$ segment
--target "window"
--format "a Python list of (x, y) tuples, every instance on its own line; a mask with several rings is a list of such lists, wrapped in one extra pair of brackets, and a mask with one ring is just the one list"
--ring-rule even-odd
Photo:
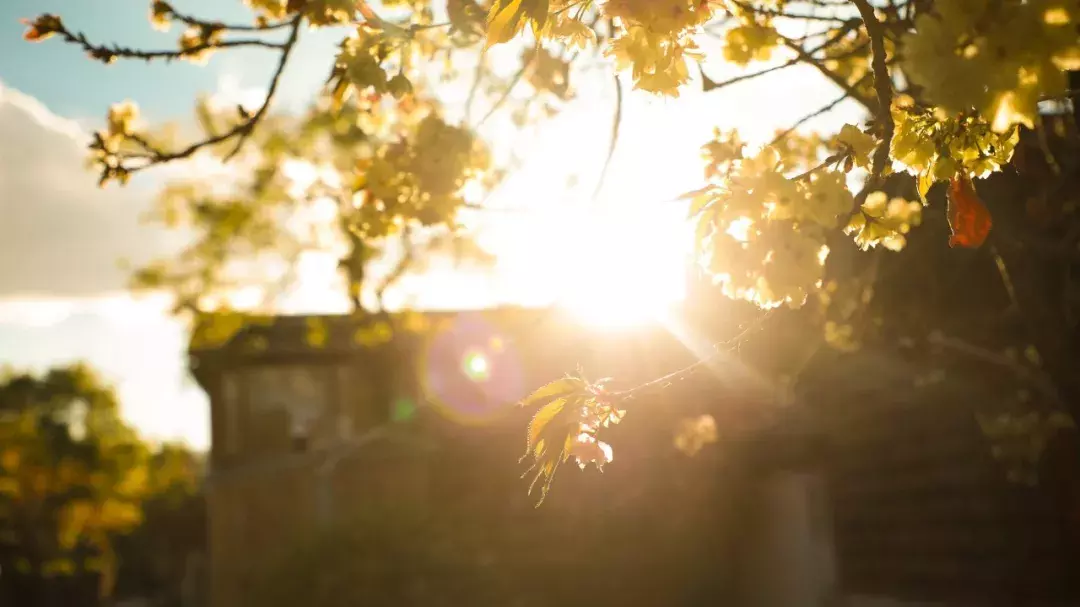
[(273, 365), (251, 369), (248, 375), (250, 428), (254, 435), (247, 442), (257, 449), (292, 450), (299, 444), (310, 445), (327, 419), (330, 407), (330, 398), (328, 368), (315, 365)]

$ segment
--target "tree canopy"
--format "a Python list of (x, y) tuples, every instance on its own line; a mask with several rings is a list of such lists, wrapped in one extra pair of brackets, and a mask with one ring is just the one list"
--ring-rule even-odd
[[(757, 320), (802, 312), (832, 348), (848, 352), (871, 338), (899, 341), (932, 331), (911, 318), (931, 304), (900, 292), (926, 274), (948, 282), (944, 269), (971, 263), (993, 271), (991, 295), (971, 304), (985, 322), (956, 343), (937, 334), (936, 343), (997, 360), (1002, 349), (1029, 353), (1028, 359), (1006, 358), (1003, 365), (1030, 378), (1070, 411), (1080, 406), (1080, 383), (1075, 379), (1077, 298), (1072, 288), (1080, 224), (1076, 219), (1076, 125), (1068, 109), (1076, 91), (1069, 70), (1080, 70), (1080, 2), (1073, 0), (494, 0), (490, 3), (467, 0), (246, 0), (252, 20), (235, 24), (187, 14), (162, 0), (149, 6), (152, 26), (180, 31), (176, 49), (135, 49), (91, 41), (59, 16), (43, 15), (28, 21), (27, 40), (56, 38), (80, 48), (96, 62), (178, 60), (198, 62), (239, 47), (262, 48), (279, 58), (262, 103), (256, 107), (218, 107), (206, 100), (196, 101), (200, 135), (142, 123), (133, 103), (116, 104), (89, 149), (103, 184), (204, 152), (243, 168), (242, 177), (228, 187), (196, 178), (167, 186), (156, 219), (193, 230), (196, 238), (178, 256), (137, 270), (138, 285), (175, 291), (179, 309), (208, 309), (220, 304), (222, 293), (264, 278), (251, 265), (269, 254), (285, 266), (311, 247), (338, 250), (347, 287), (358, 313), (378, 311), (386, 285), (448, 246), (484, 258), (460, 218), (463, 212), (479, 206), (513, 167), (512, 156), (478, 134), (482, 124), (503, 115), (520, 124), (540, 122), (570, 103), (580, 63), (597, 64), (620, 83), (619, 93), (675, 97), (700, 87), (714, 96), (743, 81), (802, 64), (814, 70), (841, 96), (783, 130), (764, 146), (747, 146), (736, 129), (702, 134), (702, 186), (684, 197), (696, 226), (694, 262), (724, 296), (770, 312)], [(537, 390), (523, 403), (539, 409), (529, 428), (527, 453), (545, 492), (557, 466), (573, 457), (581, 464), (610, 462), (613, 450), (596, 436), (604, 425), (617, 422), (635, 388), (617, 390), (573, 375)], [(343, 35), (336, 55), (326, 59), (327, 80), (306, 112), (285, 115), (272, 111), (282, 74), (302, 30), (337, 27)], [(865, 109), (864, 120), (825, 134), (801, 131), (801, 125), (848, 99)], [(366, 272), (372, 260), (392, 243), (402, 250), (396, 266), (375, 285)], [(948, 235), (917, 253), (905, 250), (923, 227), (945, 223)], [(747, 70), (725, 82), (708, 78), (703, 62), (718, 58)], [(315, 168), (300, 187), (288, 176), (300, 159)], [(990, 317), (1007, 318), (1021, 329), (994, 333)], [(520, 85), (535, 91), (523, 101), (510, 95)], [(610, 149), (617, 145), (621, 113), (616, 111)], [(890, 279), (881, 268), (899, 266)]]
[[(200, 465), (197, 457), (186, 449), (170, 445), (155, 450), (122, 420), (113, 391), (87, 367), (79, 365), (52, 370), (41, 376), (11, 373), (0, 379), (0, 565), (4, 573), (0, 590), (16, 603), (45, 604), (76, 602), (91, 604), (99, 597), (114, 596), (118, 572), (145, 559), (166, 559), (173, 555), (164, 550), (139, 552), (138, 546), (122, 546), (123, 538), (140, 529), (148, 519), (147, 505), (196, 494)], [(151, 511), (151, 522), (159, 517)]]

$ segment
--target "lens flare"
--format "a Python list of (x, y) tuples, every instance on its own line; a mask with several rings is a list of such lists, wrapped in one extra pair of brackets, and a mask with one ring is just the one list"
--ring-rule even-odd
[(485, 381), (489, 379), (489, 362), (482, 352), (473, 351), (467, 354), (464, 361), (464, 371), (467, 376), (474, 381)]
[(406, 397), (399, 397), (392, 405), (391, 417), (392, 421), (399, 422), (407, 421), (411, 419), (415, 416), (417, 408), (416, 404), (410, 399)]
[(498, 327), (480, 312), (458, 315), (437, 329), (426, 344), (419, 368), (425, 399), (451, 419), (464, 423), (482, 423), (522, 398), (525, 393), (522, 365), (513, 344), (503, 336)]

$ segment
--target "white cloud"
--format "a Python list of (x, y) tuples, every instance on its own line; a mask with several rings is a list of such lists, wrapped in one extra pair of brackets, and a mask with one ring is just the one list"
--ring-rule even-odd
[(57, 116), (35, 99), (0, 83), (0, 270), (0, 298), (39, 296), (82, 296), (123, 289), (129, 274), (118, 265), (123, 258), (140, 264), (167, 251), (179, 236), (141, 223), (139, 218), (153, 200), (153, 190), (137, 181), (127, 188), (97, 188), (96, 177), (86, 166), (88, 134), (77, 122)]
[(11, 324), (37, 328), (44, 328), (54, 326), (70, 317), (76, 307), (76, 302), (66, 299), (41, 299), (15, 298), (14, 299), (0, 300), (0, 324)]
[(184, 355), (187, 344), (187, 332), (183, 322), (164, 313), (169, 302), (167, 296), (137, 297), (122, 292), (107, 295), (77, 298), (27, 298), (0, 300), (0, 360), (21, 369), (42, 370), (79, 361), (89, 363), (116, 390), (123, 416), (149, 439), (181, 439), (198, 448), (206, 448), (209, 441), (208, 399), (187, 374)]

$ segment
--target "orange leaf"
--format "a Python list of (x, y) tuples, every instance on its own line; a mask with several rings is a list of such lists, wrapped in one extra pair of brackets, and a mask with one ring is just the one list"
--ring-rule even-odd
[(992, 227), (992, 219), (989, 212), (979, 197), (970, 178), (962, 174), (951, 179), (948, 194), (948, 218), (952, 234), (949, 242), (950, 246), (961, 246), (969, 248), (977, 248), (981, 246), (987, 237)]
[(32, 21), (25, 19), (19, 21), (30, 28), (23, 35), (24, 40), (32, 42), (37, 42), (42, 41), (61, 31), (63, 27), (59, 17), (51, 14), (43, 14)]

